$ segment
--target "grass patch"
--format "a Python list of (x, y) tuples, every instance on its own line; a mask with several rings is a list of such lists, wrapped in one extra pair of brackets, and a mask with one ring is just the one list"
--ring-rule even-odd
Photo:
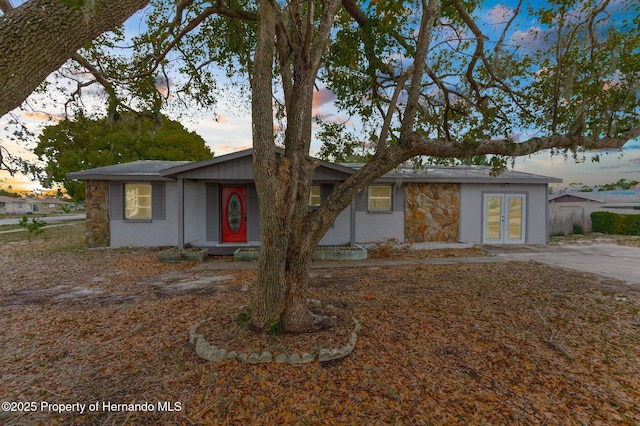
[(553, 244), (560, 244), (570, 242), (585, 242), (585, 243), (597, 241), (598, 242), (606, 242), (623, 245), (632, 246), (640, 246), (640, 236), (622, 235), (613, 235), (598, 233), (588, 233), (584, 234), (558, 235), (550, 235), (549, 242)]
[[(49, 225), (43, 228), (43, 232), (36, 237), (31, 236), (31, 241), (29, 232), (25, 231), (6, 233), (0, 233), (0, 244), (11, 244), (12, 248), (11, 252), (13, 256), (45, 256), (57, 253), (78, 253), (86, 250), (85, 239), (85, 222), (78, 222), (76, 223), (60, 225)], [(21, 228), (17, 224), (16, 228)]]

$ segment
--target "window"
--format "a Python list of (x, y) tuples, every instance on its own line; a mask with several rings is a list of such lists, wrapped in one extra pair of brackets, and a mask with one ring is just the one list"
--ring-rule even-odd
[(127, 219), (135, 219), (152, 220), (152, 184), (125, 184), (125, 195), (124, 218)]
[(368, 189), (368, 210), (373, 211), (388, 211), (392, 210), (392, 187), (389, 185), (377, 185), (375, 186), (370, 186)]
[(321, 203), (321, 186), (319, 185), (312, 185), (309, 197), (308, 207), (312, 208), (319, 207)]

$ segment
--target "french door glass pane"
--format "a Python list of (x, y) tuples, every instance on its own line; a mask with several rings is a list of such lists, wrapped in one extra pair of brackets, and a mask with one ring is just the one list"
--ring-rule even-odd
[(491, 196), (487, 198), (487, 221), (486, 238), (492, 240), (501, 239), (501, 205), (502, 197), (493, 197)]
[(509, 197), (509, 216), (508, 235), (510, 239), (514, 239), (519, 240), (522, 238), (522, 204), (523, 199), (520, 197)]

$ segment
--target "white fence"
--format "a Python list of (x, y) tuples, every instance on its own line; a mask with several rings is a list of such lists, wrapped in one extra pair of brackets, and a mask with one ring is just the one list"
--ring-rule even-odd
[(592, 227), (590, 215), (593, 212), (606, 211), (621, 214), (640, 214), (640, 210), (628, 209), (613, 209), (601, 208), (594, 206), (562, 205), (566, 203), (548, 203), (549, 219), (549, 235), (560, 233), (569, 234), (573, 233), (573, 228), (574, 224), (580, 225), (585, 233), (592, 231)]

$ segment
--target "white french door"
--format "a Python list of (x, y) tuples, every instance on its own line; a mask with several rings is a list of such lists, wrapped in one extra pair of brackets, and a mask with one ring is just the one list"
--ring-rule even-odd
[(526, 235), (526, 194), (511, 194), (485, 193), (483, 197), (483, 243), (489, 244), (524, 243)]

